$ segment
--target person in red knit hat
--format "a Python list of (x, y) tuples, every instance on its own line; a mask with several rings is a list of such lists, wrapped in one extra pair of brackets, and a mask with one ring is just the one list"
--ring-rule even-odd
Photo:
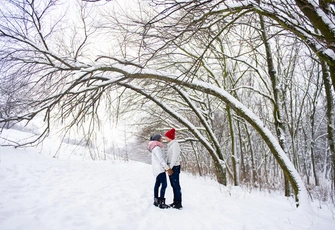
[(171, 140), (174, 140), (175, 138), (175, 134), (176, 132), (174, 128), (173, 128), (169, 130), (165, 133), (165, 136)]
[(165, 136), (168, 143), (167, 146), (167, 162), (168, 166), (172, 169), (173, 173), (169, 176), (170, 183), (172, 188), (173, 188), (173, 193), (174, 195), (173, 202), (170, 206), (177, 209), (182, 209), (182, 197), (181, 188), (179, 180), (180, 168), (180, 147), (178, 141), (175, 140), (176, 132), (177, 131), (173, 128), (165, 132)]

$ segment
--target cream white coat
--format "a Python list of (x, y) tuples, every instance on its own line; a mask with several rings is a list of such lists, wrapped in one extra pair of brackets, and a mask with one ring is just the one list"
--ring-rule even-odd
[(180, 148), (179, 144), (177, 140), (171, 140), (167, 145), (167, 163), (172, 169), (175, 166), (179, 166), (180, 164)]
[(152, 156), (152, 166), (153, 174), (154, 176), (158, 176), (161, 173), (166, 171), (169, 167), (166, 162), (166, 156), (163, 150), (160, 146), (156, 146), (151, 150)]

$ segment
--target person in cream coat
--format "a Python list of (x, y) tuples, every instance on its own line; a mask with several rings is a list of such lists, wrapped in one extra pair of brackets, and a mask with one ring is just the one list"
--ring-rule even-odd
[(148, 149), (152, 154), (152, 167), (153, 173), (156, 178), (156, 179), (154, 187), (154, 205), (162, 209), (165, 209), (171, 207), (167, 205), (165, 203), (165, 191), (167, 186), (166, 171), (168, 174), (172, 174), (172, 171), (166, 162), (166, 158), (165, 154), (163, 150), (163, 143), (162, 145), (163, 140), (162, 136), (160, 134), (156, 134), (156, 135), (151, 136), (150, 141), (148, 145)]

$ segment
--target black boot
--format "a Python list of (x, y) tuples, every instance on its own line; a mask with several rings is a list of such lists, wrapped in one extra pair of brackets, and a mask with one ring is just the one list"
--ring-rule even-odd
[(174, 202), (171, 206), (172, 208), (179, 209), (179, 210), (183, 208), (182, 205), (181, 201), (174, 201)]
[(157, 207), (159, 206), (159, 198), (154, 198), (154, 202), (153, 205)]
[(165, 204), (165, 198), (158, 198), (159, 206), (159, 208), (164, 209), (170, 208), (171, 207)]

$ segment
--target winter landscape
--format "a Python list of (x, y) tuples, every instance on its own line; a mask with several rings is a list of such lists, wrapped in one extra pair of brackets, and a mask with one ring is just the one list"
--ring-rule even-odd
[[(223, 186), (212, 180), (193, 176), (186, 173), (181, 173), (181, 180), (184, 208), (180, 210), (172, 209), (163, 210), (153, 206), (153, 189), (154, 179), (150, 165), (139, 162), (112, 159), (105, 161), (91, 161), (87, 150), (69, 145), (64, 145), (58, 158), (52, 158), (55, 151), (59, 146), (59, 141), (55, 139), (47, 139), (41, 148), (26, 148), (0, 147), (0, 230), (57, 230), (61, 229), (72, 230), (93, 230), (163, 229), (199, 229), (259, 230), (328, 230), (335, 229), (335, 210), (333, 204), (316, 201), (311, 203), (312, 210), (302, 210), (295, 207), (294, 199), (285, 197), (278, 192), (268, 192), (250, 191), (241, 187)], [(5, 139), (17, 140), (24, 139), (32, 134), (14, 130), (3, 130), (0, 141), (2, 145), (6, 143)], [(172, 201), (172, 191), (169, 185), (166, 196), (168, 203)]]
[[(335, 230), (335, 2), (326, 0), (121, 0), (1, 0), (0, 15), (0, 230), (97, 230), (159, 229), (296, 230)], [(179, 162), (181, 166), (182, 210), (157, 208), (153, 204), (154, 177), (148, 143), (152, 136), (153, 163), (161, 181), (165, 181), (164, 172), (170, 173), (176, 200), (169, 185), (166, 192), (166, 203), (170, 204), (174, 198), (174, 208), (181, 208), (178, 180)], [(161, 137), (164, 133), (166, 138), (164, 145)], [(164, 200), (156, 196), (161, 206)]]

